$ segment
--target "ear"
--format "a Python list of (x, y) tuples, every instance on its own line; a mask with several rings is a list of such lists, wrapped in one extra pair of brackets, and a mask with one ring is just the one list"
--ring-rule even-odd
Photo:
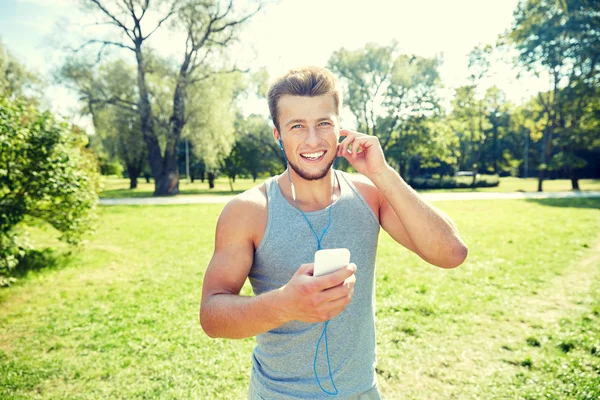
[(273, 130), (273, 134), (274, 140), (275, 140), (277, 145), (281, 148), (280, 139), (281, 141), (281, 136), (277, 129), (277, 128), (274, 127)]

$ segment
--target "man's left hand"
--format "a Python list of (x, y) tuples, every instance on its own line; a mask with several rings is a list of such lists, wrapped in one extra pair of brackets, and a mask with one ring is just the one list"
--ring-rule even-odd
[(381, 146), (377, 137), (353, 131), (341, 129), (340, 136), (345, 136), (345, 138), (338, 146), (338, 151), (337, 155), (346, 158), (353, 167), (360, 173), (371, 179), (375, 175), (387, 168), (387, 163)]

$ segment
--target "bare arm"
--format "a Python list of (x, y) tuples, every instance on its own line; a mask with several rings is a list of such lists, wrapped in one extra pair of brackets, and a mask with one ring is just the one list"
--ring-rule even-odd
[(351, 265), (341, 271), (322, 277), (312, 277), (312, 264), (301, 265), (288, 284), (279, 289), (256, 296), (240, 296), (239, 294), (252, 265), (254, 250), (252, 227), (256, 225), (256, 219), (259, 214), (252, 204), (236, 199), (229, 203), (223, 211), (217, 225), (215, 245), (215, 251), (204, 277), (200, 316), (201, 326), (210, 337), (240, 338), (251, 337), (275, 328), (289, 321), (298, 320), (309, 322), (323, 321), (331, 318), (343, 310), (349, 302), (353, 294), (355, 265)]
[(377, 175), (373, 176), (374, 183), (382, 195), (380, 213), (380, 220), (383, 228), (397, 241), (404, 244), (426, 261), (434, 265), (444, 268), (452, 268), (461, 264), (467, 256), (467, 247), (461, 239), (454, 223), (445, 213), (429, 204), (420, 197), (392, 168), (389, 167)]
[(448, 216), (425, 201), (388, 165), (378, 140), (375, 136), (371, 136), (343, 129), (340, 134), (347, 137), (339, 144), (338, 155), (343, 156), (353, 165), (356, 170), (371, 180), (378, 191), (370, 196), (378, 204), (380, 224), (396, 241), (413, 251), (426, 261), (434, 265), (445, 268), (452, 268), (461, 264), (467, 256), (468, 249), (460, 237), (455, 225)]

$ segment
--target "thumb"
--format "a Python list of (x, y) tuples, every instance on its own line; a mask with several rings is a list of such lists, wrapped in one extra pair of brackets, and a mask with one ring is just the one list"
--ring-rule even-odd
[(300, 276), (305, 276), (307, 275), (312, 276), (314, 271), (314, 263), (309, 263), (307, 264), (302, 264), (299, 268), (295, 274), (295, 275)]

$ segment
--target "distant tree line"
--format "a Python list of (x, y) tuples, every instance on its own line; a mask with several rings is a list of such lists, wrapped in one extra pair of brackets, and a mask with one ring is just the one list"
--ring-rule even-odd
[[(386, 46), (369, 44), (359, 49), (340, 49), (332, 54), (327, 65), (341, 80), (344, 90), (344, 103), (353, 115), (358, 130), (379, 137), (389, 162), (409, 181), (429, 177), (449, 177), (460, 171), (470, 171), (474, 187), (480, 174), (539, 178), (539, 191), (545, 178), (570, 178), (575, 190), (581, 177), (600, 177), (600, 155), (598, 73), (600, 19), (592, 1), (571, 1), (537, 0), (521, 2), (515, 11), (513, 27), (495, 45), (479, 45), (469, 53), (468, 84), (456, 88), (449, 108), (442, 106), (440, 95), (443, 83), (438, 75), (442, 57), (428, 58), (399, 52), (395, 42)], [(243, 116), (237, 101), (250, 94), (265, 98), (268, 78), (264, 70), (251, 74), (226, 66), (225, 50), (238, 34), (237, 29), (260, 8), (234, 13), (235, 6), (222, 11), (215, 5), (197, 1), (157, 3), (122, 2), (129, 13), (119, 13), (118, 9), (94, 0), (81, 0), (104, 21), (121, 31), (122, 41), (114, 42), (92, 38), (81, 46), (120, 47), (136, 55), (137, 64), (126, 63), (123, 58), (89, 61), (79, 53), (68, 60), (59, 73), (62, 82), (80, 93), (84, 113), (92, 116), (96, 132), (90, 141), (108, 173), (118, 171), (108, 166), (118, 163), (135, 189), (138, 177), (155, 178), (156, 194), (177, 193), (179, 176), (189, 173), (191, 179), (207, 179), (211, 188), (216, 175), (227, 175), (232, 183), (237, 176), (254, 177), (283, 171), (284, 163), (272, 138), (270, 121), (262, 115)], [(547, 91), (537, 93), (520, 105), (509, 102), (500, 87), (482, 87), (496, 56), (506, 49), (516, 49), (519, 55), (513, 62), (520, 69), (550, 76), (551, 81)], [(186, 37), (186, 51), (178, 62), (162, 59), (148, 48), (142, 29), (142, 16), (155, 5), (154, 13), (160, 14)], [(150, 30), (167, 28), (159, 23)], [(221, 57), (204, 57), (213, 52)], [(350, 168), (343, 161), (338, 167)]]

